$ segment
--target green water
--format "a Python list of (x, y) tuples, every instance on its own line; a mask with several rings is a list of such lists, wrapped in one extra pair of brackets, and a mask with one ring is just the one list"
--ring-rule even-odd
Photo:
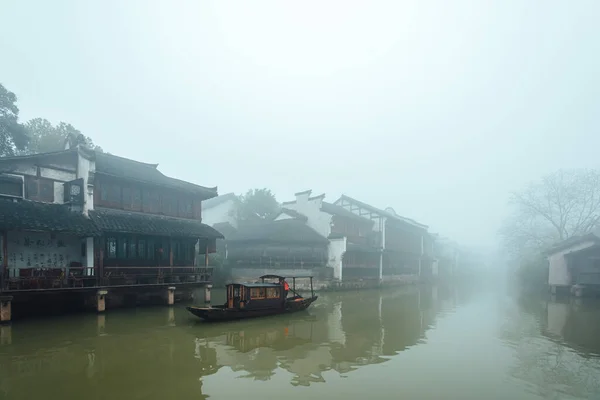
[[(440, 286), (431, 288), (357, 292), (323, 295), (307, 313), (231, 323), (209, 324), (199, 322), (181, 306), (130, 310), (110, 310), (104, 315), (84, 314), (41, 320), (24, 320), (0, 329), (0, 399), (161, 399), (273, 399), (279, 396), (284, 399), (547, 399), (600, 398), (600, 306), (596, 303), (554, 302), (538, 298), (519, 299), (503, 294), (481, 290), (477, 293)], [(215, 301), (221, 301), (223, 293), (216, 292)]]

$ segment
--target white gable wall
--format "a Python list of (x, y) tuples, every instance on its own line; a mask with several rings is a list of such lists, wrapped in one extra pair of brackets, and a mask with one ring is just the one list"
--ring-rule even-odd
[(329, 243), (328, 250), (328, 266), (333, 268), (333, 272), (334, 278), (341, 281), (343, 277), (343, 271), (342, 256), (346, 250), (347, 244), (347, 239), (348, 238), (344, 237), (339, 239), (331, 239)]
[(202, 222), (210, 226), (212, 226), (217, 223), (222, 223), (227, 222), (235, 228), (237, 228), (237, 221), (235, 213), (236, 209), (236, 203), (231, 199), (212, 207), (207, 209), (202, 209)]
[(284, 207), (299, 212), (307, 217), (307, 225), (316, 231), (321, 235), (325, 237), (329, 236), (331, 232), (331, 224), (332, 216), (329, 214), (321, 211), (322, 197), (310, 199), (309, 198), (310, 193), (304, 193), (300, 195), (296, 195), (296, 201), (293, 203), (285, 204)]
[(571, 252), (585, 249), (594, 245), (595, 241), (586, 241), (550, 255), (548, 256), (549, 268), (548, 284), (551, 286), (567, 286), (572, 284), (572, 278), (567, 267), (567, 261), (564, 256)]
[(295, 217), (289, 215), (284, 212), (281, 213), (273, 220), (278, 221), (285, 220), (294, 219)]

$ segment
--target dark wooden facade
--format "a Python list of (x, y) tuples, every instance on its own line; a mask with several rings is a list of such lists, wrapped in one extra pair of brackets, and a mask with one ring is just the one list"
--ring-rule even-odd
[(349, 242), (359, 244), (363, 248), (354, 248), (350, 246), (344, 257), (344, 279), (366, 278), (379, 277), (379, 270), (381, 266), (383, 276), (403, 275), (407, 274), (418, 275), (430, 275), (433, 258), (433, 240), (427, 231), (427, 226), (397, 215), (391, 210), (382, 210), (347, 196), (343, 196), (334, 204), (354, 214), (370, 221), (376, 227), (362, 239), (359, 235), (359, 241), (354, 241), (349, 238)]
[(271, 221), (251, 226), (243, 226), (234, 234), (227, 238), (227, 258), (232, 268), (290, 269), (299, 269), (325, 267), (327, 263), (327, 252), (328, 240), (306, 225), (304, 221), (293, 219), (287, 220)]
[[(208, 254), (215, 251), (217, 238), (223, 237), (220, 233), (202, 223), (201, 201), (217, 196), (216, 188), (207, 188), (165, 176), (157, 168), (156, 164), (146, 164), (107, 154), (77, 148), (61, 152), (0, 159), (0, 213), (2, 218), (0, 222), (2, 281), (0, 288), (8, 291), (85, 288), (125, 285), (150, 285), (176, 283), (205, 283), (211, 281), (212, 270), (208, 263)], [(21, 242), (35, 233), (49, 235), (38, 244), (30, 262), (23, 250), (29, 248)], [(7, 233), (19, 231), (20, 250), (10, 252), (17, 258), (11, 262), (7, 256)], [(76, 204), (66, 201), (73, 177), (79, 177), (81, 202)], [(57, 234), (70, 240), (70, 261), (64, 261), (58, 258), (61, 239), (55, 239)], [(94, 196), (86, 201), (87, 193), (92, 190)], [(92, 165), (88, 172), (84, 165)]]
[(100, 175), (95, 178), (94, 187), (94, 206), (115, 209), (181, 218), (201, 220), (202, 216), (201, 204), (203, 197), (165, 187), (155, 186), (107, 176)]

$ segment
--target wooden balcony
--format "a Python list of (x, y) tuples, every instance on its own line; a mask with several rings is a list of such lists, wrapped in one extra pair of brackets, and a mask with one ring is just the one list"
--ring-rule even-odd
[(7, 292), (26, 291), (40, 291), (94, 288), (122, 287), (129, 286), (152, 286), (174, 284), (184, 284), (188, 285), (211, 283), (212, 279), (213, 267), (203, 267), (185, 266), (183, 267), (104, 267), (102, 275), (98, 276), (96, 268), (75, 267), (63, 268), (9, 268), (5, 270), (2, 281), (2, 290)]

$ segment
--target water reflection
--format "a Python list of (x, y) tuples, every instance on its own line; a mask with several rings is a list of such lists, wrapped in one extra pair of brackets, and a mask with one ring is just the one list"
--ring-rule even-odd
[(280, 369), (291, 373), (289, 384), (296, 386), (307, 386), (326, 382), (323, 372), (330, 371), (346, 374), (366, 365), (386, 362), (391, 356), (423, 341), (426, 332), (434, 323), (444, 296), (429, 290), (412, 289), (392, 291), (370, 291), (323, 296), (310, 313), (220, 324), (208, 324), (197, 321), (181, 307), (115, 311), (102, 315), (82, 315), (33, 321), (24, 321), (0, 329), (0, 390), (9, 399), (29, 399), (39, 397), (81, 398), (82, 393), (91, 398), (129, 399), (133, 398), (160, 399), (173, 397), (174, 391), (186, 397), (207, 398), (202, 392), (203, 379), (226, 367), (243, 379), (269, 381)]
[(205, 337), (196, 339), (196, 348), (210, 348), (215, 350), (216, 365), (229, 367), (234, 371), (245, 371), (240, 377), (256, 380), (269, 380), (278, 369), (283, 369), (293, 374), (290, 383), (295, 386), (326, 382), (322, 372), (333, 370), (343, 375), (365, 365), (381, 363), (410, 346), (417, 344), (433, 321), (434, 313), (430, 312), (431, 297), (426, 301), (419, 300), (426, 295), (416, 290), (391, 292), (361, 292), (327, 297), (307, 315), (248, 321), (236, 324), (229, 324), (218, 334), (215, 328), (207, 329)]
[(518, 306), (513, 309), (509, 324), (505, 325), (501, 337), (515, 348), (515, 362), (510, 374), (515, 378), (529, 385), (530, 390), (546, 398), (585, 398), (600, 393), (600, 302), (591, 300), (582, 301), (571, 299), (549, 299), (533, 298), (519, 298)]
[[(332, 398), (343, 393), (347, 399), (364, 398), (377, 394), (377, 398), (397, 398), (400, 392), (404, 398), (435, 399), (444, 397), (505, 399), (586, 398), (600, 391), (600, 304), (587, 302), (564, 302), (535, 298), (514, 299), (482, 290), (478, 293), (460, 288), (439, 286), (383, 291), (366, 291), (323, 295), (308, 313), (219, 324), (202, 323), (180, 306), (114, 311), (101, 315), (88, 314), (42, 320), (20, 321), (11, 326), (0, 327), (0, 398), (13, 399), (52, 398), (71, 399), (101, 399), (230, 398), (242, 396), (262, 399), (283, 392), (288, 399), (310, 396)], [(214, 292), (216, 303), (223, 293)]]

